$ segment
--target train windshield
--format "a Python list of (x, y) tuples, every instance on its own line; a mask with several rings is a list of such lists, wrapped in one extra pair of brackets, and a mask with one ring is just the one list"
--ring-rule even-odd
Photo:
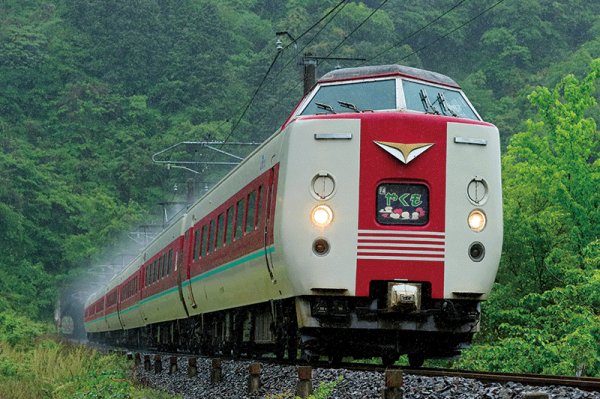
[(303, 115), (327, 113), (360, 112), (367, 110), (392, 110), (397, 109), (396, 100), (396, 86), (395, 79), (389, 79), (385, 80), (368, 81), (321, 86), (309, 103), (301, 113)]
[(410, 110), (457, 117), (476, 120), (480, 119), (473, 110), (462, 95), (460, 91), (407, 80), (402, 80), (404, 95), (407, 109)]

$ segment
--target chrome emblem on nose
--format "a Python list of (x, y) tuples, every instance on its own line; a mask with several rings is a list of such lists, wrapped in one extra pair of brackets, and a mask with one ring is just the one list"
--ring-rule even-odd
[(399, 143), (376, 141), (373, 142), (403, 163), (406, 164), (413, 160), (434, 145), (433, 143), (415, 143), (411, 144)]

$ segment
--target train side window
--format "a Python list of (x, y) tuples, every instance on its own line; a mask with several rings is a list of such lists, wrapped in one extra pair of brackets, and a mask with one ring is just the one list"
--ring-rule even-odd
[(224, 218), (225, 214), (221, 213), (218, 217), (216, 244), (215, 248), (217, 249), (221, 247), (223, 242), (224, 236), (224, 227), (225, 229)]
[(201, 239), (200, 231), (198, 228), (195, 232), (195, 241), (193, 259), (196, 260), (197, 260), (199, 256), (199, 250)]
[(261, 215), (263, 207), (261, 201), (264, 201), (263, 196), (263, 186), (261, 185), (258, 190), (257, 203), (257, 205), (256, 226), (260, 226)]
[(168, 255), (168, 259), (167, 274), (170, 274), (172, 269), (173, 255), (173, 249), (170, 249)]
[(158, 280), (162, 279), (163, 275), (163, 267), (162, 256), (159, 255), (158, 262)]
[(208, 240), (207, 227), (205, 224), (202, 228), (202, 242), (201, 253), (201, 257), (204, 257), (207, 253), (207, 246)]
[(167, 257), (168, 255), (166, 251), (163, 255), (163, 276), (165, 276), (166, 277), (168, 273), (167, 270), (167, 264), (168, 260)]
[(227, 211), (227, 218), (226, 239), (226, 244), (230, 244), (232, 242), (234, 223), (234, 206), (231, 206)]
[(248, 233), (254, 230), (255, 222), (256, 200), (256, 191), (252, 191), (248, 196), (247, 204), (248, 204), (247, 208), (246, 227), (245, 232)]
[(244, 224), (243, 226), (244, 218), (244, 211), (245, 199), (243, 198), (237, 202), (237, 208), (236, 213), (237, 217), (236, 220), (235, 233), (234, 238), (237, 239), (241, 238), (242, 235), (244, 231)]
[(210, 224), (208, 240), (207, 253), (210, 253), (212, 248), (213, 248), (215, 233), (215, 221), (211, 219)]

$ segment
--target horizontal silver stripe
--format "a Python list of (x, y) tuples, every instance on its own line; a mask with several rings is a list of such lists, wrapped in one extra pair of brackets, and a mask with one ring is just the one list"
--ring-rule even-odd
[(408, 256), (404, 257), (392, 256), (358, 256), (357, 259), (366, 260), (398, 260), (421, 261), (434, 261), (443, 262), (446, 260), (443, 258), (438, 258), (416, 257), (412, 257)]
[(385, 230), (359, 230), (358, 233), (361, 234), (372, 234), (395, 235), (425, 235), (440, 236), (444, 236), (447, 234), (444, 232), (439, 232), (423, 231), (425, 232), (417, 231), (407, 231)]
[(479, 138), (461, 137), (454, 137), (454, 143), (461, 144), (465, 144), (476, 145), (485, 146), (487, 145), (487, 141), (488, 140)]
[(431, 251), (409, 250), (397, 250), (375, 249), (360, 249), (357, 254), (371, 253), (388, 254), (411, 255), (444, 255), (444, 251)]
[(415, 241), (419, 242), (423, 241), (438, 242), (444, 243), (446, 238), (437, 238), (415, 237), (392, 237), (370, 236), (359, 236), (358, 240), (359, 243), (363, 242), (367, 240), (374, 241), (378, 241), (380, 242), (385, 240), (394, 241)]
[(444, 249), (446, 245), (442, 244), (423, 244), (419, 243), (415, 244), (408, 244), (390, 243), (386, 243), (376, 242), (368, 243), (358, 242), (358, 248), (363, 247), (380, 247), (385, 248), (406, 247), (429, 248), (435, 248)]
[(352, 134), (350, 133), (315, 133), (314, 136), (315, 140), (351, 140), (352, 138)]

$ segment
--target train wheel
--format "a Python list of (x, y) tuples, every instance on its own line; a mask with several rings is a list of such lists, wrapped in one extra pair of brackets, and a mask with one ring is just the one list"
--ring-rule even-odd
[(298, 339), (296, 335), (294, 333), (294, 336), (290, 337), (288, 341), (287, 348), (287, 355), (289, 360), (292, 361), (296, 361), (298, 357)]
[(309, 364), (313, 364), (317, 363), (320, 358), (320, 355), (308, 350), (302, 349), (301, 354), (301, 358), (303, 362)]
[(342, 361), (343, 358), (344, 357), (340, 354), (335, 353), (337, 354), (332, 354), (328, 355), (328, 362), (330, 366), (336, 367), (340, 365)]
[(279, 342), (275, 344), (274, 353), (276, 357), (277, 360), (283, 360), (285, 356), (286, 350), (285, 346), (285, 342)]
[(386, 367), (392, 366), (398, 360), (399, 356), (398, 354), (394, 352), (390, 352), (390, 353), (383, 354), (381, 357), (382, 364)]
[(408, 356), (409, 363), (410, 367), (416, 368), (420, 368), (423, 364), (425, 359), (425, 357), (423, 353), (409, 353)]

